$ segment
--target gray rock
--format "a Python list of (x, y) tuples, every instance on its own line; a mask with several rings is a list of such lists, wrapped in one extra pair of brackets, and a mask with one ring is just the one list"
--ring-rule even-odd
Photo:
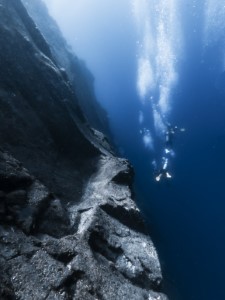
[(98, 131), (104, 132), (105, 134), (110, 135), (109, 123), (106, 111), (103, 108), (96, 98), (94, 90), (94, 78), (90, 71), (87, 68), (85, 62), (78, 58), (72, 51), (71, 47), (67, 44), (60, 31), (56, 23), (48, 14), (47, 8), (45, 6), (40, 0), (22, 0), (23, 4), (27, 8), (28, 12), (33, 19), (45, 38), (48, 42), (52, 54), (60, 67), (59, 69), (62, 77), (67, 83), (73, 87), (76, 92), (77, 98), (76, 100), (83, 112), (90, 125), (95, 128), (94, 132), (102, 141), (107, 143), (105, 136)]
[(7, 203), (12, 205), (15, 204), (13, 205), (19, 204), (17, 205), (25, 204), (25, 203), (27, 199), (27, 195), (25, 190), (17, 190), (12, 192), (11, 192), (6, 195), (6, 201)]
[[(27, 219), (31, 221), (32, 225), (29, 232), (20, 221), (20, 215), (13, 213), (13, 218), (9, 223), (1, 219), (0, 234), (0, 267), (4, 268), (0, 285), (0, 296), (11, 295), (16, 299), (105, 299), (109, 300), (118, 299), (166, 299), (166, 295), (160, 294), (162, 278), (161, 269), (156, 250), (149, 236), (145, 233), (143, 221), (141, 227), (137, 220), (141, 219), (138, 209), (131, 197), (131, 192), (126, 184), (116, 184), (113, 178), (124, 171), (126, 175), (131, 170), (127, 161), (113, 157), (101, 156), (98, 170), (86, 185), (81, 201), (77, 204), (72, 202), (65, 207), (62, 201), (49, 192), (47, 188), (34, 178), (32, 183), (24, 190), (29, 199), (25, 204), (21, 201), (21, 210), (27, 209)], [(10, 156), (0, 152), (2, 156), (7, 157), (6, 166), (13, 160), (15, 168), (21, 164)], [(105, 209), (106, 205), (126, 214), (113, 214)], [(114, 193), (120, 198), (123, 194), (127, 195), (125, 199), (119, 201), (111, 199)], [(129, 214), (133, 215), (135, 211), (136, 217), (130, 227), (131, 220), (127, 221)], [(21, 172), (29, 173), (21, 167)], [(31, 203), (34, 209), (31, 209)]]

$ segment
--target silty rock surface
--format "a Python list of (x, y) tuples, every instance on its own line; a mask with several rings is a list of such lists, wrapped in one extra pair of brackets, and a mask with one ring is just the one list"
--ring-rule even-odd
[(68, 202), (67, 205), (53, 194), (39, 181), (32, 176), (20, 163), (2, 150), (0, 156), (0, 266), (2, 271), (0, 277), (0, 299), (7, 299), (125, 299), (168, 299), (159, 292), (162, 279), (160, 266), (157, 254), (151, 240), (147, 234), (140, 214), (133, 200), (129, 185), (132, 179), (132, 170), (126, 160), (113, 157), (102, 156), (99, 162), (99, 169), (88, 181), (82, 197), (79, 203)]

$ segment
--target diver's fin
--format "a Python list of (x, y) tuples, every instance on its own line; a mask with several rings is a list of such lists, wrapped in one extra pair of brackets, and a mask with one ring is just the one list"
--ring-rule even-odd
[(162, 174), (159, 174), (159, 175), (155, 177), (155, 179), (158, 183), (160, 181)]
[(172, 178), (172, 175), (167, 172), (166, 173), (166, 177), (168, 178)]
[(165, 148), (165, 152), (166, 154), (170, 153), (171, 150), (167, 148)]

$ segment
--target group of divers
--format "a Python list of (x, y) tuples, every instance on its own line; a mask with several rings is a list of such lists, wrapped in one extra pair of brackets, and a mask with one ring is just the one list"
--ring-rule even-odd
[(167, 180), (172, 178), (172, 176), (170, 172), (169, 171), (168, 167), (170, 159), (174, 156), (173, 144), (175, 135), (178, 131), (183, 132), (185, 131), (185, 128), (180, 128), (180, 129), (176, 126), (173, 127), (172, 125), (168, 124), (165, 133), (165, 141), (164, 154), (162, 158), (162, 166), (159, 170), (155, 170), (155, 180), (158, 182), (164, 179), (166, 179)]

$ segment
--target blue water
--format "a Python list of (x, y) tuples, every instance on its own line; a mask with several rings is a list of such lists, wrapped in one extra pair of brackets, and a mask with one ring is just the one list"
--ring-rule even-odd
[[(182, 1), (182, 5), (175, 0), (130, 1), (124, 0), (118, 7), (112, 2), (97, 1), (99, 7), (88, 11), (87, 16), (92, 16), (89, 31), (87, 22), (85, 24), (86, 44), (78, 41), (83, 38), (84, 30), (76, 24), (72, 32), (65, 28), (64, 33), (79, 56), (83, 57), (94, 74), (96, 93), (99, 99), (108, 112), (111, 126), (119, 153), (130, 160), (135, 170), (135, 189), (137, 202), (147, 221), (150, 233), (158, 251), (164, 275), (164, 287), (171, 300), (204, 300), (225, 299), (224, 277), (225, 278), (225, 91), (225, 30), (223, 25), (225, 17), (225, 7), (222, 2), (209, 0), (203, 1)], [(170, 173), (174, 177), (170, 180), (155, 181), (152, 161), (156, 159), (159, 169), (165, 146), (165, 130), (159, 128), (155, 122), (153, 112), (155, 108), (164, 121), (185, 129), (175, 135), (173, 150), (176, 155), (169, 160)], [(142, 69), (149, 74), (138, 88), (138, 64), (141, 57), (147, 59), (147, 67)], [(130, 8), (130, 2), (138, 3), (142, 9), (139, 26), (135, 23)], [(147, 146), (143, 142), (143, 128), (150, 130), (152, 140)], [(159, 103), (161, 87), (166, 87), (166, 101)], [(157, 32), (160, 18), (165, 27), (164, 37)], [(150, 46), (142, 43), (145, 35), (150, 38)], [(160, 3), (162, 10), (155, 9), (154, 3)], [(144, 117), (143, 123), (139, 121), (140, 110)], [(152, 68), (152, 80), (148, 62)], [(86, 6), (90, 5), (89, 0), (85, 0)], [(162, 49), (168, 49), (158, 56)], [(150, 25), (144, 28), (147, 21)], [(65, 25), (63, 20), (61, 27)], [(157, 49), (157, 41), (160, 45)]]

